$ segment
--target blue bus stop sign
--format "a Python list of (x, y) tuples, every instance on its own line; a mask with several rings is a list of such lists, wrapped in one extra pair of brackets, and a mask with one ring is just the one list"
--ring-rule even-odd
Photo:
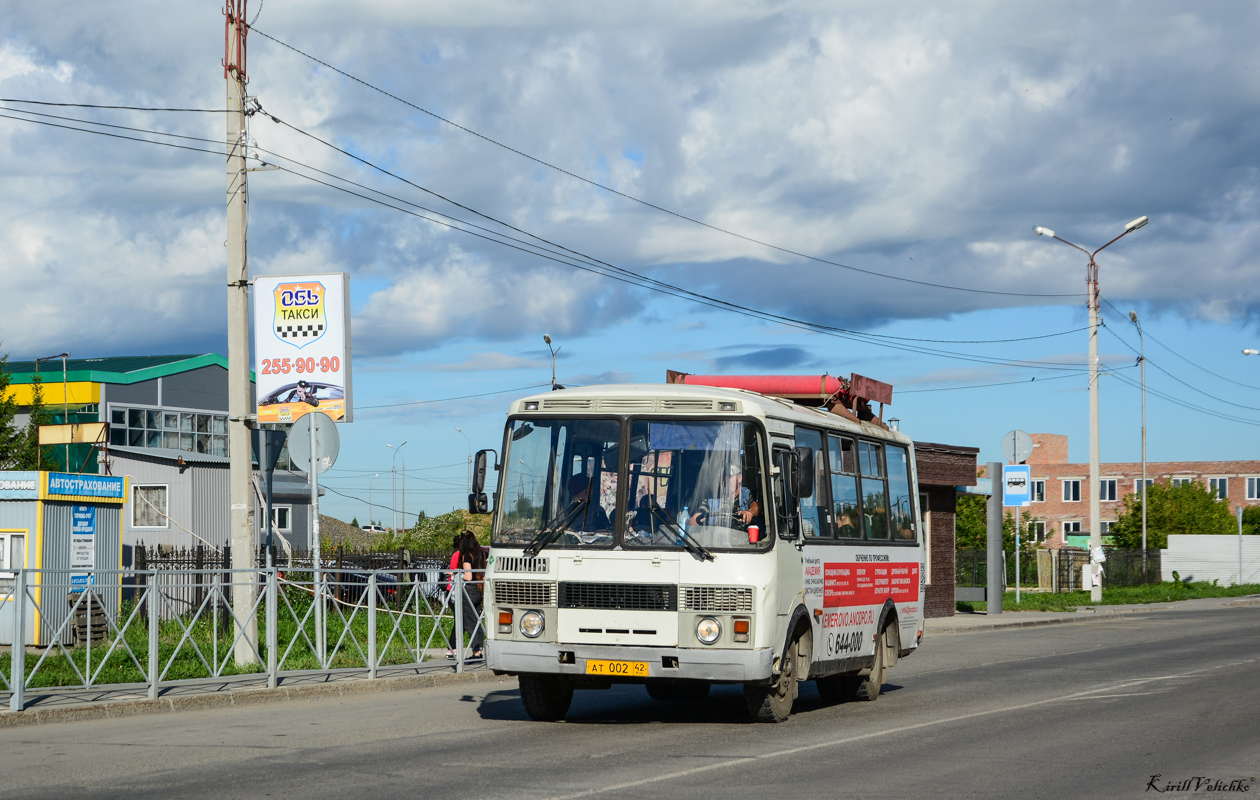
[(1029, 506), (1031, 501), (1030, 490), (1030, 468), (1026, 465), (1008, 465), (1003, 467), (1003, 506)]

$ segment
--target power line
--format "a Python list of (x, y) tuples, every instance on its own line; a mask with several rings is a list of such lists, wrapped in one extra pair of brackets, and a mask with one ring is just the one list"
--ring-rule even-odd
[(358, 406), (359, 410), (440, 403), (458, 400), (490, 396), (550, 386), (550, 382), (509, 389), (445, 398), (375, 405), (369, 406)]
[[(521, 234), (570, 255), (656, 285), (686, 294), (693, 298), (701, 298), (719, 303), (726, 307), (735, 308), (735, 304), (720, 300), (629, 271), (542, 237), (454, 200), (408, 179), (270, 114), (259, 105), (258, 112), (288, 128), (385, 175), (493, 223)], [(855, 336), (904, 341), (958, 344), (982, 344), (1026, 341), (1080, 332), (1083, 328), (1038, 336), (996, 340), (938, 340), (867, 333), (825, 326), (830, 330)], [(255, 149), (275, 155), (324, 175), (413, 206), (410, 202), (332, 174), (263, 148)], [(437, 211), (420, 206), (414, 206), (498, 236), (504, 235)], [(788, 318), (770, 315), (781, 321)], [(816, 328), (816, 323), (805, 323)]]
[[(897, 394), (919, 393), (960, 390), (1015, 385), (1027, 385), (1039, 380), (1035, 375), (1031, 379), (984, 384), (946, 387), (911, 390), (897, 390)], [(1080, 375), (1062, 375), (1064, 376), (1044, 377), (1040, 379), (1042, 383), (1049, 381), (1076, 377)], [(1120, 369), (1133, 369), (1132, 365)], [(1116, 369), (1109, 372), (1114, 373)]]
[[(1143, 326), (1142, 332), (1145, 337), (1150, 339), (1173, 355), (1197, 369), (1221, 380), (1249, 389), (1260, 390), (1260, 386), (1248, 384), (1232, 379), (1209, 370), (1192, 360), (1182, 355), (1158, 339)], [(1122, 316), (1127, 316), (1108, 300), (1103, 297), (1103, 302)]]
[(188, 108), (146, 107), (76, 103), (66, 103), (10, 98), (0, 98), (0, 102), (60, 107), (88, 108), (110, 110), (124, 110), (154, 112), (181, 112), (204, 113), (227, 113), (228, 109)]
[[(810, 322), (742, 306), (657, 280), (562, 247), (574, 256), (569, 257), (545, 249), (429, 209), (425, 210), (486, 231), (490, 236), (479, 234), (440, 219), (435, 219), (284, 167), (278, 167), (289, 174), (327, 187), (467, 234), (558, 263), (668, 295), (765, 321), (854, 341), (922, 355), (932, 355), (975, 363), (1077, 372), (1079, 368), (1032, 360), (1008, 360), (936, 349), (894, 344), (881, 340), (880, 335), (863, 333)], [(132, 141), (218, 155), (227, 155), (222, 152), (30, 119), (0, 114), (0, 118), (7, 118), (25, 122)], [(264, 148), (254, 148), (349, 184), (408, 205), (413, 203), (304, 164)], [(363, 409), (424, 404), (435, 400), (368, 406)], [(570, 258), (586, 259), (599, 267), (573, 262)], [(180, 136), (152, 131), (147, 131), (156, 135)]]
[[(1203, 396), (1223, 404), (1247, 410), (1260, 411), (1260, 407), (1255, 407), (1229, 401), (1209, 393), (1183, 380), (1157, 364), (1148, 357), (1146, 361), (1149, 365), (1180, 384)], [(1140, 355), (1140, 351), (1111, 330), (1109, 326), (1103, 326), (1109, 333), (1136, 354)]]
[(260, 30), (251, 28), (256, 33), (349, 79), (433, 118), (526, 159), (599, 189), (652, 209), (705, 228), (780, 252), (815, 262), (880, 278), (947, 290), (989, 295), (1055, 298), (1084, 297), (1084, 293), (1068, 293), (1064, 294), (1009, 292), (956, 286), (892, 275), (849, 265), (800, 252), (711, 224), (630, 195), (531, 155), (450, 120), (404, 99), (309, 54)]

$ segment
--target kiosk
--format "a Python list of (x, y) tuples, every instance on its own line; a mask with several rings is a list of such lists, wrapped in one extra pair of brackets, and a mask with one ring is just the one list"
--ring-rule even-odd
[[(16, 609), (22, 608), (25, 645), (49, 646), (72, 609), (71, 595), (90, 590), (93, 605), (102, 609), (109, 618), (116, 620), (121, 600), (122, 578), (121, 572), (122, 548), (120, 517), (127, 494), (126, 477), (27, 471), (0, 471), (0, 644), (13, 645)], [(27, 598), (15, 597), (16, 577), (20, 569), (26, 569)], [(63, 645), (74, 642), (75, 626), (65, 626), (58, 638)]]

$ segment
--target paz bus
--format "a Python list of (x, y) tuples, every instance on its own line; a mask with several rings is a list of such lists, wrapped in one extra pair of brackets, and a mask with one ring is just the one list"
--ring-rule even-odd
[[(606, 385), (550, 391), (516, 400), (510, 407), (503, 443), (492, 467), (498, 472), (486, 593), (487, 664), (497, 674), (517, 674), (524, 708), (532, 719), (551, 722), (565, 717), (575, 690), (607, 688), (614, 683), (640, 683), (654, 699), (702, 699), (714, 683), (741, 684), (749, 713), (756, 721), (781, 722), (788, 718), (802, 681), (814, 681), (823, 700), (876, 699), (890, 667), (917, 648), (923, 631), (924, 551), (912, 440), (872, 414), (870, 401), (891, 402), (891, 386), (859, 376), (696, 376), (670, 371), (667, 384)], [(489, 504), (484, 489), (489, 449), (478, 452), (470, 505), (484, 512)]]

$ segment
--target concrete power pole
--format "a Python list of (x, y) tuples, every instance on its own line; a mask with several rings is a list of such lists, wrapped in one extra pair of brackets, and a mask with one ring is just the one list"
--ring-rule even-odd
[[(230, 522), (232, 567), (235, 571), (254, 567), (252, 526), (253, 506), (251, 490), (252, 456), (247, 417), (250, 413), (248, 279), (246, 244), (247, 213), (246, 130), (246, 0), (226, 0), (226, 49), (224, 62), (227, 102), (227, 249), (228, 331), (230, 495), (231, 509)], [(238, 665), (256, 663), (258, 642), (257, 617), (252, 614), (256, 581), (237, 572), (232, 580), (232, 603), (236, 641), (233, 654)], [(242, 632), (241, 620), (248, 620)]]

